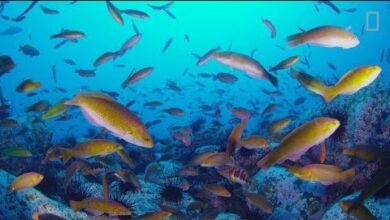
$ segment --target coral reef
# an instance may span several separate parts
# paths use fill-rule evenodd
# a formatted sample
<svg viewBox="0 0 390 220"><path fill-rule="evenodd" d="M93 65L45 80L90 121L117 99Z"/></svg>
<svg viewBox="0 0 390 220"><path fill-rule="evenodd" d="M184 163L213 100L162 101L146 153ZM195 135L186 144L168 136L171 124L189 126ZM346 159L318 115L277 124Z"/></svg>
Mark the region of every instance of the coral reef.
<svg viewBox="0 0 390 220"><path fill-rule="evenodd" d="M67 206L59 202L52 200L48 198L43 194L34 188L24 189L16 192L10 193L6 190L8 186L15 178L14 176L6 172L7 171L0 170L0 194L2 201L0 204L0 219L31 219L32 214L35 212L50 213L69 219L82 220L87 219L87 215L82 212L74 212Z"/></svg>

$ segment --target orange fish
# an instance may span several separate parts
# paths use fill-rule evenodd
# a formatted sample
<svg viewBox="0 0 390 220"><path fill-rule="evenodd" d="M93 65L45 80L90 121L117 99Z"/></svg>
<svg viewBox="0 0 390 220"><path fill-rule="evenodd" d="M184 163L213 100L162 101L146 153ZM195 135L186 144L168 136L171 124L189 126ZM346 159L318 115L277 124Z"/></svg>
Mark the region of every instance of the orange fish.
<svg viewBox="0 0 390 220"><path fill-rule="evenodd" d="M219 153L215 153L212 155L211 155L201 163L201 166L204 167L217 167L222 165L233 164L234 162L231 156L227 156L225 152L221 152Z"/></svg>
<svg viewBox="0 0 390 220"><path fill-rule="evenodd" d="M203 189L206 191L218 196L225 197L231 197L231 193L224 187L219 185L213 184L207 184L203 186Z"/></svg>
<svg viewBox="0 0 390 220"><path fill-rule="evenodd" d="M29 173L25 173L19 176L10 184L8 188L8 192L12 192L18 190L27 188L34 187L40 183L43 180L44 176L38 173L34 172L27 172Z"/></svg>
<svg viewBox="0 0 390 220"><path fill-rule="evenodd" d="M112 99L85 94L80 92L75 98L64 104L80 106L84 115L89 121L92 124L96 126L103 127L112 132L116 136L123 139L129 143L144 147L150 148L153 147L153 141L142 122L131 112L127 108L113 100Z"/></svg>
<svg viewBox="0 0 390 220"><path fill-rule="evenodd" d="M100 213L106 213L112 215L131 215L131 211L127 208L121 204L117 202L109 200L109 201L104 200L90 197L80 201L76 201L70 200L70 205L73 210L76 211L83 209L89 210Z"/></svg>
<svg viewBox="0 0 390 220"><path fill-rule="evenodd" d="M230 157L234 152L234 148L240 143L241 136L244 129L249 119L250 118L245 118L241 120L240 124L237 125L231 132L228 138L226 150L226 156Z"/></svg>
<svg viewBox="0 0 390 220"><path fill-rule="evenodd" d="M321 145L320 161L320 163L324 163L324 162L326 158L326 149L325 142L322 142Z"/></svg>
<svg viewBox="0 0 390 220"><path fill-rule="evenodd" d="M114 19L115 21L121 25L125 24L124 23L123 19L121 15L121 11L116 8L110 1L106 1L108 11L109 11L111 15Z"/></svg>

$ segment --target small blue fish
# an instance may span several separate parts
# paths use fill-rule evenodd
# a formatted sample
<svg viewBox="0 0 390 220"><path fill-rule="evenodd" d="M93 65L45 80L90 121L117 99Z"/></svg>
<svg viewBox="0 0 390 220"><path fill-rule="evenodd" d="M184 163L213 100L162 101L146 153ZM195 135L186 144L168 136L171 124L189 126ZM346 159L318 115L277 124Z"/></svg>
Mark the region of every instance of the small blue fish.
<svg viewBox="0 0 390 220"><path fill-rule="evenodd" d="M161 53L162 54L166 51L171 44L173 39L174 38L169 38L167 42L166 42L164 47Z"/></svg>

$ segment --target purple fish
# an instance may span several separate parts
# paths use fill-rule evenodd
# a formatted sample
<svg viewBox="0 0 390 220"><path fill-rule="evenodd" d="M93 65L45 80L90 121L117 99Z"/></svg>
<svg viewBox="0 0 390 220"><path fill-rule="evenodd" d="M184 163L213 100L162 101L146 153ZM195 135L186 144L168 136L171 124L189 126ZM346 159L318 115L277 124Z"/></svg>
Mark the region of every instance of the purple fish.
<svg viewBox="0 0 390 220"><path fill-rule="evenodd" d="M207 62L212 58L213 54L219 50L220 50L220 47L215 48L210 50L204 55L198 59L197 66L200 66L206 63Z"/></svg>
<svg viewBox="0 0 390 220"><path fill-rule="evenodd" d="M328 63L328 65L331 69L335 71L336 69L336 68L332 63Z"/></svg>
<svg viewBox="0 0 390 220"><path fill-rule="evenodd" d="M175 15L168 10L167 9L163 9L171 18L176 19Z"/></svg>
<svg viewBox="0 0 390 220"><path fill-rule="evenodd" d="M271 38L275 38L276 36L276 30L274 26L270 21L266 19L262 19L262 21L265 25L271 32Z"/></svg>
<svg viewBox="0 0 390 220"><path fill-rule="evenodd" d="M340 9L339 11L338 7L335 6L332 2L328 1L319 1L317 2L322 3L326 5L332 9L334 11L339 14L340 13Z"/></svg>
<svg viewBox="0 0 390 220"><path fill-rule="evenodd" d="M16 21L20 21L24 19L26 14L39 2L37 1L33 1L25 11L15 18L12 20Z"/></svg>
<svg viewBox="0 0 390 220"><path fill-rule="evenodd" d="M119 55L122 56L124 55L126 51L130 49L141 39L142 35L141 33L137 33L124 43L121 48L119 52Z"/></svg>
<svg viewBox="0 0 390 220"><path fill-rule="evenodd" d="M57 82L56 75L56 67L54 64L52 67L52 73L53 79L55 83Z"/></svg>

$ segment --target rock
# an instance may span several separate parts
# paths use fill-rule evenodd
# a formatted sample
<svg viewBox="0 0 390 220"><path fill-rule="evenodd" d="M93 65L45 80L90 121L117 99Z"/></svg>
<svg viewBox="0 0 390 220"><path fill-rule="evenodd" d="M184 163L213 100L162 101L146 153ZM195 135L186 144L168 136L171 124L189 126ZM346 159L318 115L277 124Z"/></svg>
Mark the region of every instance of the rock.
<svg viewBox="0 0 390 220"><path fill-rule="evenodd" d="M32 214L37 211L47 213L51 213L62 217L66 219L82 220L87 219L86 213L82 212L76 212L72 211L69 207L59 202L50 199L36 189L32 188L21 190L11 193L6 192L9 185L16 177L10 174L3 170L0 170L0 197L2 198L2 202L0 204L0 219L31 219Z"/></svg>
<svg viewBox="0 0 390 220"><path fill-rule="evenodd" d="M370 198L366 200L365 199L364 205L373 215L379 219L387 219L384 217L386 217L390 216L390 197L385 197L387 198ZM344 219L348 219L348 216L343 212L338 203L344 200L348 200L356 198L359 194L360 193L354 193L354 194L347 196L343 198L337 202L328 210L327 211L323 217L323 220Z"/></svg>

